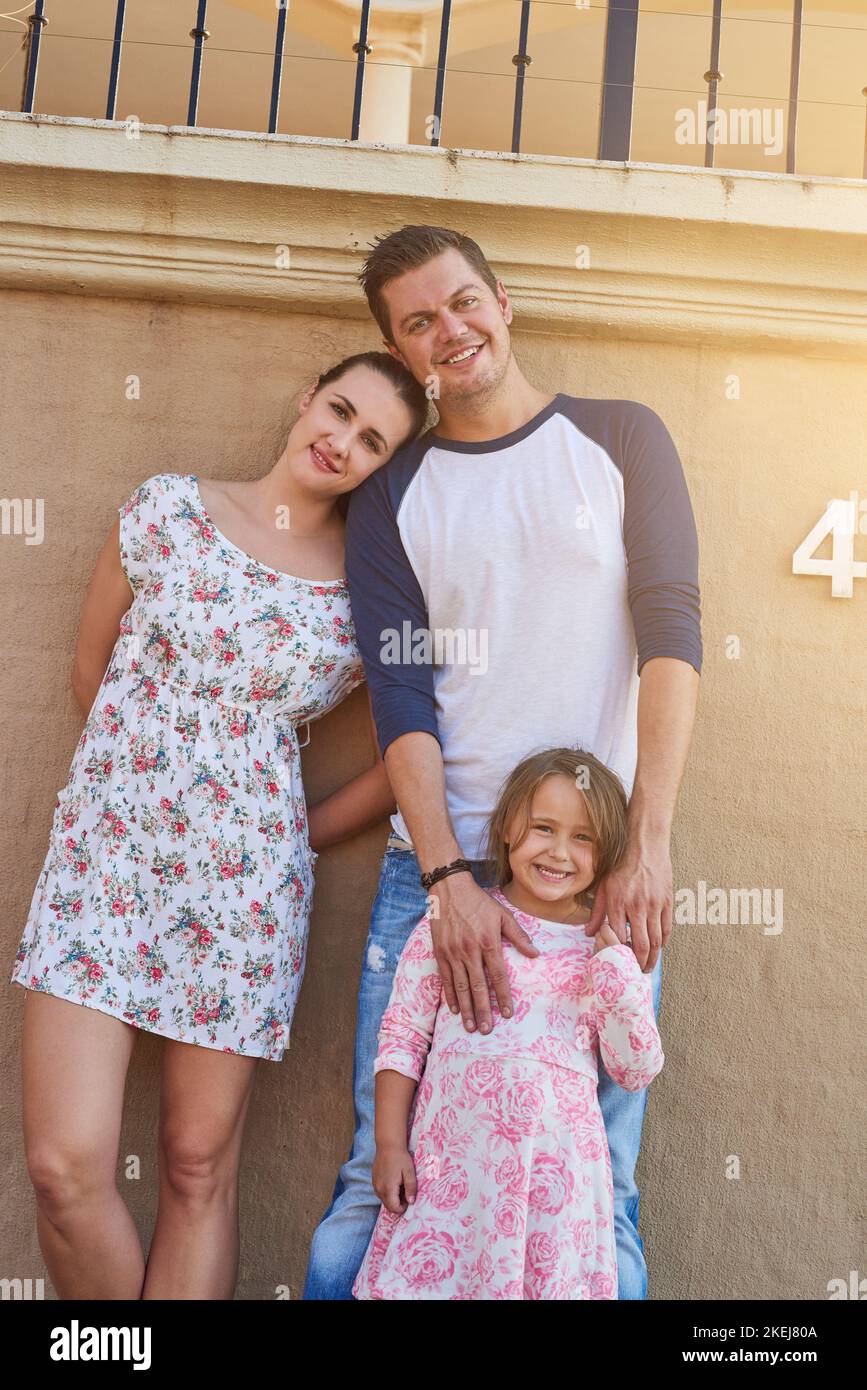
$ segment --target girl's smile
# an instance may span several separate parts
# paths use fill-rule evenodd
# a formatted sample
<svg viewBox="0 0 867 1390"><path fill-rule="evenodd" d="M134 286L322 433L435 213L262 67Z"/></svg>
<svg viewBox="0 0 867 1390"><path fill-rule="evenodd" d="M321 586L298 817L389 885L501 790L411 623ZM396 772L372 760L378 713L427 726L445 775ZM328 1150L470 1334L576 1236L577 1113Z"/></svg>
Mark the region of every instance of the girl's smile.
<svg viewBox="0 0 867 1390"><path fill-rule="evenodd" d="M545 881L559 883L572 876L571 871L554 870L546 866L535 864L533 866Z"/></svg>
<svg viewBox="0 0 867 1390"><path fill-rule="evenodd" d="M522 911L541 919L577 925L589 921L589 909L577 905L577 896L594 881L594 838L583 793L565 774L554 773L545 777L533 795L526 835L519 841L520 825L511 826L508 844L512 879L502 891ZM551 863L552 858L561 861L558 865Z"/></svg>

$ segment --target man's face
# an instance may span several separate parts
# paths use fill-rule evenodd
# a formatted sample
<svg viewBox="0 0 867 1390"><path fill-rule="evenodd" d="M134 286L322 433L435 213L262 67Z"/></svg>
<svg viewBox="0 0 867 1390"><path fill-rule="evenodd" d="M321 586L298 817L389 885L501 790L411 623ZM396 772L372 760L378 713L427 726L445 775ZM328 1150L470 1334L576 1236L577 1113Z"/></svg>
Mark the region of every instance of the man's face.
<svg viewBox="0 0 867 1390"><path fill-rule="evenodd" d="M450 248L424 265L405 273L385 286L383 293L390 317L394 342L385 344L422 385L434 378L437 389L434 399L451 405L485 398L494 393L504 378L512 354L508 327L513 315L503 283L498 280L496 297L458 250Z"/></svg>

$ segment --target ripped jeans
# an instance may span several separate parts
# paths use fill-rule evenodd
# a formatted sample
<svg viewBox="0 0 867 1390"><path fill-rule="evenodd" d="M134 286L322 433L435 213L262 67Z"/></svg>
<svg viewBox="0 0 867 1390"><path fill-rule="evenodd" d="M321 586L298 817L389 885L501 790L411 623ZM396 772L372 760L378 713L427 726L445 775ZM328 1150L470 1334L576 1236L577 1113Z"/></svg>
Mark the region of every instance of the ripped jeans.
<svg viewBox="0 0 867 1390"><path fill-rule="evenodd" d="M355 1132L351 1152L339 1172L329 1206L314 1233L303 1294L305 1300L351 1300L353 1284L369 1241L381 1205L370 1180L375 1152L374 1127L374 1060L377 1054L379 1025L390 998L397 962L408 937L427 909L427 895L420 882L420 871L415 853L390 841L385 852L364 955L358 1003L352 1087L355 1113ZM629 1092L618 1086L600 1064L598 1098L606 1128L612 1168L619 1299L641 1300L646 1297L647 1277L643 1245L638 1230L638 1191L634 1176L648 1091ZM662 952L651 975L654 1009L658 1019L661 985ZM485 861L472 861L472 874L481 887L493 886Z"/></svg>

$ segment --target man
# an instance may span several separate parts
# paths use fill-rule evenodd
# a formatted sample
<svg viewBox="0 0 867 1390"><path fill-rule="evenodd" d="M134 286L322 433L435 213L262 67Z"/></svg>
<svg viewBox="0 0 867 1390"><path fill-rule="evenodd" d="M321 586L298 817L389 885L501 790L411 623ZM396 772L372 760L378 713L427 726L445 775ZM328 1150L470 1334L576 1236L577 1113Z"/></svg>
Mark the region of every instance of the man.
<svg viewBox="0 0 867 1390"><path fill-rule="evenodd" d="M692 509L676 449L660 417L640 403L551 396L528 383L511 352L509 299L474 240L437 227L407 227L378 240L359 277L387 347L422 383L433 383L440 423L363 483L352 496L347 523L346 562L355 625L371 694L377 737L399 808L386 851L362 969L353 1075L356 1133L328 1209L314 1235L304 1298L348 1299L380 1206L370 1181L374 1152L374 1061L379 1027L402 946L430 903L435 951L446 1000L468 1029L493 1027L490 988L504 1017L512 1010L501 937L529 955L535 950L513 916L482 890L489 881L481 833L502 780L525 755L548 746L584 747L618 773L630 798L628 851L598 890L588 931L592 936L606 916L621 941L628 935L641 968L650 973L658 1014L662 950L671 932L670 829L692 730L702 658L697 541ZM644 1299L646 1276L634 1175L647 1092L624 1091L600 1068L599 1100L611 1152L620 1299Z"/></svg>

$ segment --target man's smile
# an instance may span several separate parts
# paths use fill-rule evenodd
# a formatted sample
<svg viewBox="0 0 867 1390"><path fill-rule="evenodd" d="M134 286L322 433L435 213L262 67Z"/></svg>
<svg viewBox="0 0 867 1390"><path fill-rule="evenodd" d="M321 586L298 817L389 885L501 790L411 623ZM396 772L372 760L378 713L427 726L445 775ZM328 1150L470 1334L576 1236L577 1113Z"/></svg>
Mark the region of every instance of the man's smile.
<svg viewBox="0 0 867 1390"><path fill-rule="evenodd" d="M439 365L454 366L473 359L478 353L484 345L484 343L478 343L467 347L456 352L441 360Z"/></svg>

